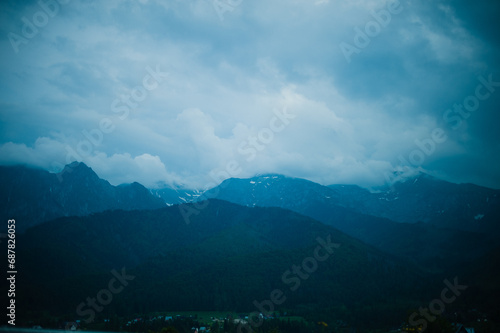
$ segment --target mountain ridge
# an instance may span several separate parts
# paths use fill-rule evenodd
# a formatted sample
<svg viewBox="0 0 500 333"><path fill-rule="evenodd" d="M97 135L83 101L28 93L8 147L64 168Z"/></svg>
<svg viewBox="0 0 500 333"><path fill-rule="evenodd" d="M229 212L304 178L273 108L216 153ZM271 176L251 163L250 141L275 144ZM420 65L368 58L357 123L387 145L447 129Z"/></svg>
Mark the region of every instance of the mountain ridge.
<svg viewBox="0 0 500 333"><path fill-rule="evenodd" d="M153 196L143 185L136 183L113 186L107 181L102 179L90 168L83 163L74 162L65 167L60 173L56 174L40 169L35 169L24 166L14 166L8 167L0 166L0 182L2 186L0 193L0 214L2 219L16 219L18 231L22 232L30 227L55 218L66 216L84 216L93 213L113 209L122 209L126 210L159 208L165 205L162 200Z"/></svg>
<svg viewBox="0 0 500 333"><path fill-rule="evenodd" d="M374 201L376 205L382 202L394 203L398 209L398 200L388 201L383 196L394 195L394 192L372 193L357 187L341 185L331 188L306 180L268 175L244 179L229 179L222 182L219 186L204 193L201 197L216 198L251 207L281 207L311 217L321 222L334 227L351 236L386 252L407 258L430 271L443 271L460 265L465 261L470 261L483 255L493 248L498 239L499 233L495 217L490 217L485 228L463 228L461 224L395 221L382 214L378 216L357 206L355 202ZM418 207L407 206L402 206L402 212L411 218ZM419 183L418 178L401 184L403 188ZM460 217L460 212L451 215ZM415 195L420 198L420 192Z"/></svg>
<svg viewBox="0 0 500 333"><path fill-rule="evenodd" d="M414 177L403 179L385 190L372 192L357 185L347 185L337 184L326 186L308 180L275 174L258 176L247 178L232 178L224 180L220 185L208 190L201 197L216 197L246 205L280 206L284 196L288 196L290 201L299 201L308 195L314 195L316 200L325 202L352 210L362 214L385 218L398 222L407 223L423 222L432 224L442 228L449 228L467 231L482 232L499 231L500 209L500 190L491 189L472 184L456 184L441 180L424 173L420 173ZM294 202L287 202L287 208L294 207ZM229 194L228 185L233 192ZM246 192L248 197L243 197Z"/></svg>

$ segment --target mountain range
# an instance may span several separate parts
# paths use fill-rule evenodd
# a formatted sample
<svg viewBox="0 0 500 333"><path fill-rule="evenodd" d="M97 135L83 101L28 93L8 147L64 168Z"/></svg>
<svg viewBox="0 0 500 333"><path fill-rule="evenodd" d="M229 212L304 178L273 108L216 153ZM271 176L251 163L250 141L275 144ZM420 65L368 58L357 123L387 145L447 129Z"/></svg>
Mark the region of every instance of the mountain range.
<svg viewBox="0 0 500 333"><path fill-rule="evenodd" d="M86 164L74 162L59 174L22 166L0 167L0 179L2 183L0 212L3 219L17 219L17 259L24 269L19 276L17 301L24 310L18 317L21 323L55 325L58 320L88 319L89 312L78 306L107 286L114 273L123 269L135 278L95 317L127 316L158 311L207 310L248 312L257 311L273 290L282 290L286 300L275 309L299 315L313 321L347 322L363 331L376 327L393 327L408 319L408 312L429 303L443 287L441 281L457 276L468 281L470 290L463 298L447 307L447 312L461 313L470 308L479 309L498 322L500 312L496 304L500 289L495 282L500 274L495 264L500 256L498 245L499 191L470 184L452 184L423 174L395 183L392 187L374 192L352 185L321 185L307 180L277 175L262 175L247 179L228 179L205 193L187 189L148 189L137 183L115 186L99 178ZM324 261L317 260L317 251L328 254ZM336 244L327 249L320 244Z"/></svg>
<svg viewBox="0 0 500 333"><path fill-rule="evenodd" d="M352 185L340 185L324 186L305 180L276 175L265 175L247 179L228 179L215 188L205 193L201 197L216 198L247 206L270 206L288 209L315 219L340 230L349 235L388 253L401 256L420 264L426 269L433 271L446 269L480 257L496 246L500 228L500 191L483 188L472 185L457 185L438 180L424 174L415 177L394 185L385 192L372 193L365 189ZM441 200L450 211L436 215L437 206ZM475 218L480 212L484 213L481 219ZM458 206L450 204L454 199ZM453 225L451 221L456 221L458 225ZM462 214L464 210L470 214ZM413 214L420 216L418 220Z"/></svg>
<svg viewBox="0 0 500 333"><path fill-rule="evenodd" d="M99 178L95 172L83 163L74 162L65 167L60 173L56 174L43 170L31 168L24 166L0 166L0 182L2 186L0 193L0 213L3 220L15 218L18 222L17 227L19 232L25 231L27 228L58 217L69 216L83 216L102 211L118 209L126 210L162 208L165 204L162 199L152 196L149 190L140 184L136 183L113 186L106 181Z"/></svg>
<svg viewBox="0 0 500 333"><path fill-rule="evenodd" d="M305 180L287 177L280 175L265 175L247 179L227 179L217 187L207 192L206 197L215 197L248 206L275 206L304 212L309 206L316 205L343 208L359 213L389 219L396 222L411 223L423 222L442 228L450 228L459 230L489 233L498 231L500 218L500 190L490 189L471 184L455 184L440 180L423 173L420 173L412 177L401 180L383 191L373 192L355 185L335 185L325 186Z"/></svg>

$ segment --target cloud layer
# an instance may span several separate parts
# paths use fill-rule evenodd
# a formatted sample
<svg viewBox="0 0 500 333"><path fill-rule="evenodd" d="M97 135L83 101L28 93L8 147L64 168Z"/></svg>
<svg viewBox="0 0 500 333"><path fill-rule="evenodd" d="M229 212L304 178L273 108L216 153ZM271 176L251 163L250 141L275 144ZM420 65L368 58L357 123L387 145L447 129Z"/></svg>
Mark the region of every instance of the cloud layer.
<svg viewBox="0 0 500 333"><path fill-rule="evenodd" d="M138 181L150 187L170 185L202 188L227 176L247 177L260 173L280 173L324 183L355 183L365 186L384 185L390 172L409 166L455 182L471 182L500 189L500 133L497 129L500 119L499 22L500 5L493 1L472 4L466 1L309 1L227 1L223 0L65 1L46 0L39 2L1 2L0 7L1 52L0 107L0 164L27 164L55 171L73 160L84 161L102 177L114 184ZM475 97L479 85L481 98Z"/></svg>

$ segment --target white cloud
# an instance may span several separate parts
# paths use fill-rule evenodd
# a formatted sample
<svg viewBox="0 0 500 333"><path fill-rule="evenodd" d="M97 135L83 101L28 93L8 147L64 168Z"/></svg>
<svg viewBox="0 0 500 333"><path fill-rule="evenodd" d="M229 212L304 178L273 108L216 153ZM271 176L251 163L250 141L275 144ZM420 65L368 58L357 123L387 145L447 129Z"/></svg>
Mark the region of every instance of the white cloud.
<svg viewBox="0 0 500 333"><path fill-rule="evenodd" d="M174 186L183 185L182 179L173 173L169 172L159 156L153 156L149 154L144 154L133 157L127 153L108 156L104 153L96 151L92 156L87 157L82 161L90 167L102 178L108 180L111 184L116 185L127 183L138 182L148 187L154 188L160 183ZM0 164L7 165L27 165L42 168L54 172L59 172L65 164L70 162L66 160L67 156L65 152L66 145L58 141L48 138L44 137L37 139L33 147L29 147L24 144L18 144L10 142L0 145Z"/></svg>
<svg viewBox="0 0 500 333"><path fill-rule="evenodd" d="M116 185L127 183L138 182L149 188L153 188L166 185L177 186L182 184L182 180L174 173L168 172L166 166L161 160L159 156L153 156L149 154L144 154L133 157L129 153L121 154L114 154L108 157L105 153L99 153L89 158L86 163L102 178L108 180L111 184Z"/></svg>
<svg viewBox="0 0 500 333"><path fill-rule="evenodd" d="M0 164L9 165L19 165L17 164L33 166L49 170L56 170L58 167L63 165L65 156L64 144L52 139L45 137L39 137L32 148L23 143L18 143L8 142L0 145Z"/></svg>

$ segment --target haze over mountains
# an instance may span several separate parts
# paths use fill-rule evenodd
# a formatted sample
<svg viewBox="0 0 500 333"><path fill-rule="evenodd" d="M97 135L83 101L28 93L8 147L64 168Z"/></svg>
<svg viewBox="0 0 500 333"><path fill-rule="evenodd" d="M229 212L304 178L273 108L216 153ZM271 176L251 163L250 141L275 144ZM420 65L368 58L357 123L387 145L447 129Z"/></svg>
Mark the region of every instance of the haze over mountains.
<svg viewBox="0 0 500 333"><path fill-rule="evenodd" d="M442 287L442 279L456 276L469 278L470 293L446 311L466 311L470 307L478 308L494 319L499 310L493 305L500 289L493 281L500 275L495 265L499 257L499 191L468 184L452 184L421 174L396 184L385 191L374 193L354 185L337 185L325 186L305 180L277 175L263 175L247 179L228 179L205 193L183 189L149 190L137 183L115 187L100 178L83 163L73 163L63 176L21 166L0 168L2 219L15 218L18 229L18 261L23 264L23 274L19 279L18 301L26 310L19 318L24 324L35 321L55 324L56 318L90 319L89 307L78 307L88 296L95 295L110 280L110 271L124 269L135 278L96 318L101 319L112 315L125 316L156 311L207 310L250 312L276 288L283 290L288 301L279 308L304 316L309 320L340 320L362 330L377 327L393 327L406 320L408 311L432 300ZM327 239L334 243L328 260L320 262L307 274L292 269L313 256L315 249Z"/></svg>

